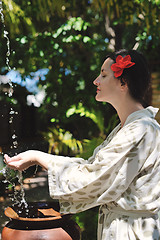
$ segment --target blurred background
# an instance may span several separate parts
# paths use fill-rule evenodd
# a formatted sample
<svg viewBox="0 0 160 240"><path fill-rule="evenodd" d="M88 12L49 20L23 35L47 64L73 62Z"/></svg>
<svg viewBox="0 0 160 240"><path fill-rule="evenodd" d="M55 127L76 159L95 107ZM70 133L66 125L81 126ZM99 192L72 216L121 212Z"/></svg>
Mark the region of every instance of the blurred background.
<svg viewBox="0 0 160 240"><path fill-rule="evenodd" d="M154 107L160 107L160 0L67 0L28 0L24 1L18 0L2 0L0 4L0 35L1 39L0 44L0 148L1 155L0 169L4 168L3 159L3 153L13 154L30 149L36 149L55 154L84 157L86 159L91 155L95 147L102 142L119 121L115 111L109 104L95 102L96 88L93 83L99 72L106 55L116 50L124 48L141 50L147 58L152 75L152 94L148 95L148 100ZM82 229L82 240L96 239L97 215L98 209L96 208L74 216ZM9 204L8 195L12 191L12 187L8 188L8 184L3 182L3 176L0 176L0 205L5 206ZM35 191L42 191L37 187L44 187L38 185L34 175L35 185L26 187L26 191L30 191L29 196L33 195L31 201L50 200L48 191L46 191L46 199L42 199L42 195L36 198ZM23 174L24 182L33 182L34 168L30 168L27 172ZM36 174L42 181L48 177L39 167ZM3 227L3 212L0 217ZM157 120L160 121L160 115L157 115ZM87 223L91 218L91 224Z"/></svg>

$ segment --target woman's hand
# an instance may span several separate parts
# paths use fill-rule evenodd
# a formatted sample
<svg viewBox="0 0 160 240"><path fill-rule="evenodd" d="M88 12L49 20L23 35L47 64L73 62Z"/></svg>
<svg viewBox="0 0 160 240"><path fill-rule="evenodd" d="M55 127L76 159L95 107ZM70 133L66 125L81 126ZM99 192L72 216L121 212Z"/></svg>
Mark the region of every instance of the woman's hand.
<svg viewBox="0 0 160 240"><path fill-rule="evenodd" d="M33 150L29 150L25 152L23 152L13 157L9 157L6 153L4 156L4 160L7 165L11 168L15 170L19 170L22 171L30 167L31 166L35 165L39 165L48 170L48 164L51 157L51 155L44 153L40 151Z"/></svg>

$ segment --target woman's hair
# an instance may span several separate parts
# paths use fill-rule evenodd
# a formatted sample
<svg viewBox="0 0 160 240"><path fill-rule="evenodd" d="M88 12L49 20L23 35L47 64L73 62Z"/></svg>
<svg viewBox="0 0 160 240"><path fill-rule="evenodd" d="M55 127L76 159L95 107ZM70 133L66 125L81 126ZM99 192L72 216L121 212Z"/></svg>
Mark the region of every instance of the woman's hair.
<svg viewBox="0 0 160 240"><path fill-rule="evenodd" d="M120 55L123 57L127 56L125 55L130 55L131 59L131 61L135 63L136 64L129 68L125 68L121 76L117 78L121 81L122 85L126 83L127 83L130 93L130 94L134 99L138 101L146 108L149 104L150 106L151 98L151 78L147 62L143 54L135 50L129 50L123 49L113 53L106 57L110 57L115 63L118 55Z"/></svg>

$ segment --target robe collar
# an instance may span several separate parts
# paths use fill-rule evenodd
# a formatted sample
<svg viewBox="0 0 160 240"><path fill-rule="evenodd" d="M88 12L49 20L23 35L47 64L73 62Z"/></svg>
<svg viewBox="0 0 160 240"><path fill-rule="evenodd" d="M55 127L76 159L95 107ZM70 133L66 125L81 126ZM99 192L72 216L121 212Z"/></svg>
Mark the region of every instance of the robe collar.
<svg viewBox="0 0 160 240"><path fill-rule="evenodd" d="M155 118L156 115L159 110L159 108L155 108L155 107L150 106L146 108L141 110L136 111L130 114L127 118L123 126L124 126L133 121L138 119L146 117Z"/></svg>

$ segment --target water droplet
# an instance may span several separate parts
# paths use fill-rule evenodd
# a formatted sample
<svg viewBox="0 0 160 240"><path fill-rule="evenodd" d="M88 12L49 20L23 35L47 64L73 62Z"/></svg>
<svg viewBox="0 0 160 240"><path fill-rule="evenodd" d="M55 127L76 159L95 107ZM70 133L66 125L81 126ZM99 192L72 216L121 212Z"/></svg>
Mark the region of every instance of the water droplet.
<svg viewBox="0 0 160 240"><path fill-rule="evenodd" d="M14 133L12 136L12 139L15 139L17 137Z"/></svg>
<svg viewBox="0 0 160 240"><path fill-rule="evenodd" d="M4 180L1 182L6 183L7 183L7 180Z"/></svg>
<svg viewBox="0 0 160 240"><path fill-rule="evenodd" d="M15 113L12 109L9 114L14 114Z"/></svg>
<svg viewBox="0 0 160 240"><path fill-rule="evenodd" d="M7 35L9 33L5 30L4 29L4 34Z"/></svg>

